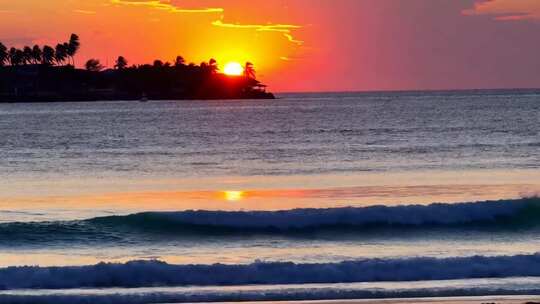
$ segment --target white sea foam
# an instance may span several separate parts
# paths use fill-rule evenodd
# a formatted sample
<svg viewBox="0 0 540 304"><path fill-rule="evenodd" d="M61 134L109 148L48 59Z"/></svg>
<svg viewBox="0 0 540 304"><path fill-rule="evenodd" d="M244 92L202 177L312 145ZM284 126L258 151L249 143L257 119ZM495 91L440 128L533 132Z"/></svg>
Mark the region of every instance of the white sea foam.
<svg viewBox="0 0 540 304"><path fill-rule="evenodd" d="M506 279L477 279L438 281L422 281L410 283L390 283L386 282L376 283L326 284L282 285L260 285L217 287L172 287L81 289L47 290L22 290L0 291L0 303L7 304L17 303L46 304L52 303L57 304L67 303L74 304L80 303L105 304L113 303L118 304L204 302L274 301L352 299L433 297L470 296L480 296L497 295L498 299L503 295L530 295L526 297L505 297L523 301L532 299L531 295L540 294L540 278L521 277Z"/></svg>

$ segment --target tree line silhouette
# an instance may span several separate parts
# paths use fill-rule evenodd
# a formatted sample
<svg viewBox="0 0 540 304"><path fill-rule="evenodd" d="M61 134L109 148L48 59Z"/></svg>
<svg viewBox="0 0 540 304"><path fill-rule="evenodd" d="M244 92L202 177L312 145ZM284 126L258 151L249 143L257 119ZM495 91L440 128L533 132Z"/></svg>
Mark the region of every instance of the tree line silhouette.
<svg viewBox="0 0 540 304"><path fill-rule="evenodd" d="M74 58L80 47L79 35L71 34L69 42L59 43L54 47L47 45L41 47L38 45L34 45L33 47L25 46L21 49L13 47L9 49L2 43L0 41L0 66L8 65L15 66L34 64L53 65L75 64Z"/></svg>
<svg viewBox="0 0 540 304"><path fill-rule="evenodd" d="M247 62L244 67L244 74L240 76L229 76L219 73L219 67L215 58L197 65L193 63L187 64L183 56L177 56L172 63L155 60L152 64L130 65L125 56L118 56L112 69L104 67L99 60L93 58L86 61L83 69L75 69L75 58L81 46L78 34L71 34L69 41L52 46L26 46L20 49L14 47L8 48L0 42L0 102L37 101L76 101L99 100L135 100L143 98L156 99L208 99L275 98L272 94L265 91L265 86L257 80L253 63Z"/></svg>

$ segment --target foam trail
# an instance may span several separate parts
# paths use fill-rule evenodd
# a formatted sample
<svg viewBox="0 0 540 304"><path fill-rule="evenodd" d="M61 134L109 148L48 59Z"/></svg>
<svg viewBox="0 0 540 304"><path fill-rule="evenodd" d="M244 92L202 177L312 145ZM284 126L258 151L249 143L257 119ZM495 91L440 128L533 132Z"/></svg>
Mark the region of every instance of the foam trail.
<svg viewBox="0 0 540 304"><path fill-rule="evenodd" d="M154 286L221 286L259 284L345 283L358 282L442 280L478 278L533 277L540 276L540 254L532 255L502 256L492 257L480 256L448 258L370 259L332 263L308 264L298 264L290 262L257 262L249 264L226 265L222 264L204 265L173 265L158 261L134 261L123 264L103 263L91 266L39 267L11 267L0 269L0 289L8 290L19 289L52 289L126 287L130 288Z"/></svg>
<svg viewBox="0 0 540 304"><path fill-rule="evenodd" d="M22 294L0 295L0 303L6 304L124 304L173 303L205 303L218 302L223 303L227 302L234 303L252 301L304 301L361 299L422 298L460 297L467 296L471 297L492 295L498 297L512 295L519 296L530 295L524 299L531 299L533 295L540 295L540 289L534 288L517 290L503 287L497 288L473 288L426 289L384 290L377 289L355 290L323 288L313 289L287 289L264 291L242 291L197 293L153 292L126 294L113 293L107 294L90 294L83 292L79 294L54 294L34 295Z"/></svg>

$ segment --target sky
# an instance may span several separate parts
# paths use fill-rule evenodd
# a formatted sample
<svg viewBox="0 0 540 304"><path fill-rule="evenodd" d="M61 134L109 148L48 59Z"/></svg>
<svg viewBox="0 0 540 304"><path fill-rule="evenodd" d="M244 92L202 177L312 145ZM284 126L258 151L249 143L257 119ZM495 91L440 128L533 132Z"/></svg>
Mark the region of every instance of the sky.
<svg viewBox="0 0 540 304"><path fill-rule="evenodd" d="M110 68L119 54L125 56L131 64L149 63L156 59L171 61L180 54L189 62L199 63L214 58L223 66L227 61L254 62L260 80L269 85L271 91L338 91L455 89L540 87L540 0L46 0L0 0L0 41L9 46L54 44L67 40L72 32L79 34L82 44L76 63L81 66L88 58L97 58Z"/></svg>

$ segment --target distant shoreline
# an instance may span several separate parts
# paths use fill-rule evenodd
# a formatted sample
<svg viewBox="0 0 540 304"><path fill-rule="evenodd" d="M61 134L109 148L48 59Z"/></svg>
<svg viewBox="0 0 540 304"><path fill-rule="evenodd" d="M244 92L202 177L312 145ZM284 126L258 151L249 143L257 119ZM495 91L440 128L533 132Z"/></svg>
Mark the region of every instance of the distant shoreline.
<svg viewBox="0 0 540 304"><path fill-rule="evenodd" d="M277 99L272 93L266 93L266 96L261 96L229 98L223 97L208 98L186 97L173 97L153 98L143 99L134 97L132 98L129 97L125 98L121 97L99 98L87 97L89 98L66 98L62 97L54 98L30 98L22 97L14 99L3 98L0 94L0 104L19 104L42 103L74 103L97 102L114 102L118 101L133 102L137 102L168 101L200 101L223 100L252 100L256 99L265 100Z"/></svg>
<svg viewBox="0 0 540 304"><path fill-rule="evenodd" d="M495 89L466 89L444 90L416 90L362 91L316 91L294 92L273 92L275 93L265 92L258 96L247 96L232 98L221 97L207 98L203 98L192 96L172 96L159 98L148 98L148 101L171 101L176 100L180 101L199 100L222 100L277 99L291 97L303 97L331 95L331 96L340 95L346 96L351 95L388 95L450 95L456 94L477 95L483 95L488 94L505 95L520 94L518 95L535 94L540 94L540 88L516 88L502 89L499 88ZM124 96L106 97L80 97L71 99L62 97L47 98L33 97L27 98L19 97L15 100L7 99L5 95L0 94L0 104L5 103L39 103L62 102L98 102L121 101L141 101L141 98L136 96L128 97Z"/></svg>
<svg viewBox="0 0 540 304"><path fill-rule="evenodd" d="M75 57L81 45L78 35L73 33L67 42L59 43L54 47L47 45L25 46L21 49L14 47L9 48L0 42L0 103L37 102L62 102L122 100L171 100L194 99L210 100L215 99L275 99L274 95L266 90L266 86L256 79L256 73L253 63L247 61L244 66L236 63L236 70L220 72L218 62L212 58L207 62L203 61L198 65L194 63L187 63L182 56L177 56L173 63L156 60L151 64L129 65L125 57L119 55L113 68L105 68L98 59L90 59L84 64L85 69L76 68Z"/></svg>

